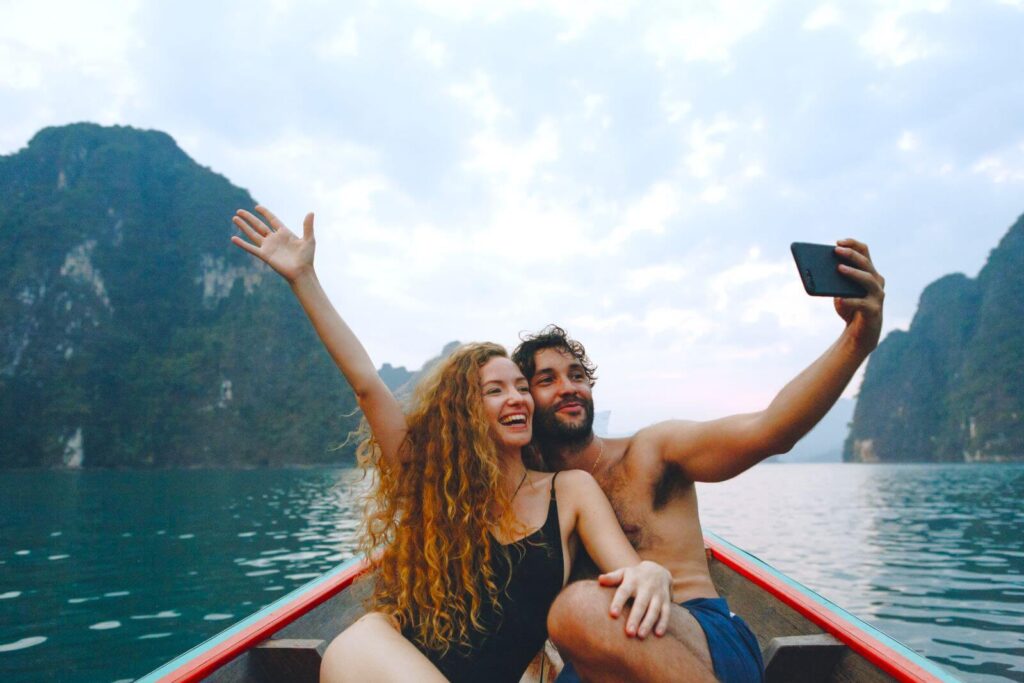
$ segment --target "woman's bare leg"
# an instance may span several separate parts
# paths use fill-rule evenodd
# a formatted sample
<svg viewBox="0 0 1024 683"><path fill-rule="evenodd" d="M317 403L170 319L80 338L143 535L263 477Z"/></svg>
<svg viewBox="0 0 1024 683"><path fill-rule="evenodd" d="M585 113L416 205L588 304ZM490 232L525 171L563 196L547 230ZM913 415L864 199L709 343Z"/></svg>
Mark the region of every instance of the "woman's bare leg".
<svg viewBox="0 0 1024 683"><path fill-rule="evenodd" d="M445 683L446 679L430 661L407 639L394 627L389 619L382 614L374 612L361 618L332 641L324 654L320 672L320 683L342 683L350 681L373 683L387 683L399 681L421 681L431 683Z"/></svg>

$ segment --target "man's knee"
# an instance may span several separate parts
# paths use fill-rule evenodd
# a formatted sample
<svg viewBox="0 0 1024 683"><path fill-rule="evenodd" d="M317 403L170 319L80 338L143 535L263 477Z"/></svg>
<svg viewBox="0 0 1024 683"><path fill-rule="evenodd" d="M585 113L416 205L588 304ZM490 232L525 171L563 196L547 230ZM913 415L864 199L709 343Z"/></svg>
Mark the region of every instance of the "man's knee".
<svg viewBox="0 0 1024 683"><path fill-rule="evenodd" d="M596 581L588 580L575 582L567 586L558 596L550 609L547 622L549 636L561 651L566 651L571 655L582 652L593 652L605 638L608 629L617 625L621 626L624 622L612 619L609 614L609 607L612 594L612 590L600 586Z"/></svg>

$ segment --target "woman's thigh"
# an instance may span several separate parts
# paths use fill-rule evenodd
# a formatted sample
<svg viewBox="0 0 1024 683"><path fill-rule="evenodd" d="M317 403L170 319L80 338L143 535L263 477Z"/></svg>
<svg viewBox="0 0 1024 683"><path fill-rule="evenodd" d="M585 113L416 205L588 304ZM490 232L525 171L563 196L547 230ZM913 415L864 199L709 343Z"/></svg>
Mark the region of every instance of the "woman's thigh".
<svg viewBox="0 0 1024 683"><path fill-rule="evenodd" d="M327 648L322 661L320 676L321 683L340 683L350 681L380 682L401 681L418 681L443 683L446 679L420 651L394 627L390 620L382 614L374 612L364 616L334 639Z"/></svg>

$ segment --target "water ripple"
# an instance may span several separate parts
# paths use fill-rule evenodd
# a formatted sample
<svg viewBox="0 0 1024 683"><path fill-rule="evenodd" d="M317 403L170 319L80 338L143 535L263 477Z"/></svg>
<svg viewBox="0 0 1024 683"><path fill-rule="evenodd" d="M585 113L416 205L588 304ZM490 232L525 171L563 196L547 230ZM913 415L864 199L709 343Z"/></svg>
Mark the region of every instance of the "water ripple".
<svg viewBox="0 0 1024 683"><path fill-rule="evenodd" d="M41 636L36 636L34 637L29 637L7 644L0 644L0 652L11 652L26 649L40 644L46 641L48 638Z"/></svg>

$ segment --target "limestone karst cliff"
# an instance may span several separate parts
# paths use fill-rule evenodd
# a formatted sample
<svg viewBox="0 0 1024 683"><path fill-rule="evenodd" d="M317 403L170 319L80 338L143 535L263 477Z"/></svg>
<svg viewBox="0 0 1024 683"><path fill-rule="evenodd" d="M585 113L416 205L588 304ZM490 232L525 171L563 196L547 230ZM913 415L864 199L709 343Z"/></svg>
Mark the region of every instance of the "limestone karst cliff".
<svg viewBox="0 0 1024 683"><path fill-rule="evenodd" d="M352 393L323 349L285 284L270 270L229 243L233 210L255 204L248 193L190 159L166 133L77 123L40 131L21 152L0 158L0 404L0 467L233 465L337 462L350 449L333 450L358 422Z"/></svg>
<svg viewBox="0 0 1024 683"><path fill-rule="evenodd" d="M1020 217L994 249L976 280L957 274L946 276L926 287L909 330L891 332L870 357L844 452L844 460L858 462L963 462L1024 460L1024 216Z"/></svg>

